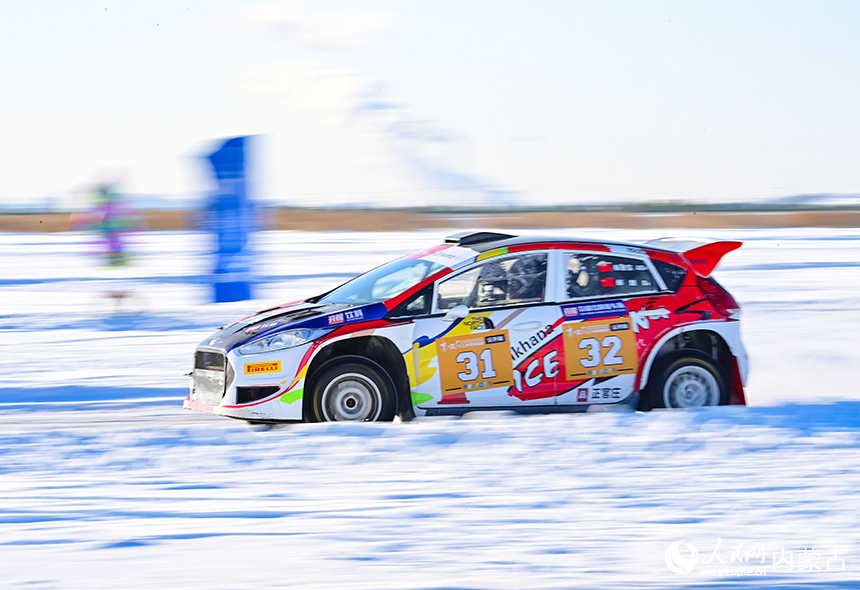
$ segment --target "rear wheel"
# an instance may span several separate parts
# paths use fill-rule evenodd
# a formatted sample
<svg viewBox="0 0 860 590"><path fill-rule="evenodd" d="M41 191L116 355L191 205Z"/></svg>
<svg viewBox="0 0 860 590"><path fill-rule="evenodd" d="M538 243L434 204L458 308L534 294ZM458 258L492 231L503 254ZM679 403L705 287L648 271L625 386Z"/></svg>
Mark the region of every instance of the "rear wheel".
<svg viewBox="0 0 860 590"><path fill-rule="evenodd" d="M353 357L349 360L336 360L328 364L312 382L309 410L305 416L311 421L319 422L334 421L392 421L396 408L395 390L392 380L385 370L374 362Z"/></svg>
<svg viewBox="0 0 860 590"><path fill-rule="evenodd" d="M728 403L729 394L723 373L710 357L700 352L692 350L684 350L669 356L658 362L650 378L646 391L646 397L643 409L662 408L691 408L724 405Z"/></svg>

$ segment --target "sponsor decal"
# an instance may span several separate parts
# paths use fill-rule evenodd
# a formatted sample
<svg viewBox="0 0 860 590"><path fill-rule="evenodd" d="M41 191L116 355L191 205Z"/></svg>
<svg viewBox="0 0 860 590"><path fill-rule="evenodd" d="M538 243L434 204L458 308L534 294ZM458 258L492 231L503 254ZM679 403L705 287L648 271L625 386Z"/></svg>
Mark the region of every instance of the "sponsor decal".
<svg viewBox="0 0 860 590"><path fill-rule="evenodd" d="M511 352L512 360L516 360L523 356L527 356L532 350L536 350L542 346L542 342L548 338L553 333L553 325L547 325L529 338L512 343L511 348Z"/></svg>
<svg viewBox="0 0 860 590"><path fill-rule="evenodd" d="M597 264L598 272L604 273L607 272L612 272L613 268L612 264L608 262L601 262Z"/></svg>
<svg viewBox="0 0 860 590"><path fill-rule="evenodd" d="M537 399L556 396L553 386L553 381L559 373L561 364L558 359L559 351L554 347L548 350L536 353L532 359L517 368L514 373L514 391L508 393L524 400ZM540 386L545 385L550 388L544 392L545 388Z"/></svg>
<svg viewBox="0 0 860 590"><path fill-rule="evenodd" d="M646 254L643 250L637 247L618 245L608 245L609 251L616 253L635 254L645 256Z"/></svg>
<svg viewBox="0 0 860 590"><path fill-rule="evenodd" d="M481 329L492 329L493 327L492 321L489 318L482 315L471 315L463 319L461 323L473 331Z"/></svg>
<svg viewBox="0 0 860 590"><path fill-rule="evenodd" d="M590 398L592 401L615 400L621 399L621 387L592 387L590 393Z"/></svg>
<svg viewBox="0 0 860 590"><path fill-rule="evenodd" d="M582 387L577 390L576 402L580 403L595 402L595 403L610 402L614 400L620 400L622 396L622 387L600 387L594 386L592 387Z"/></svg>
<svg viewBox="0 0 860 590"><path fill-rule="evenodd" d="M251 335L259 332L264 331L279 325L280 321L273 321L258 325L248 327L244 331L245 334Z"/></svg>
<svg viewBox="0 0 860 590"><path fill-rule="evenodd" d="M614 368L604 368L602 369L597 369L589 370L585 373L590 377L607 377L612 375L618 370Z"/></svg>
<svg viewBox="0 0 860 590"><path fill-rule="evenodd" d="M451 268L463 262L473 260L477 257L476 252L470 249L456 246L452 246L443 250L439 250L419 257L428 261L438 263Z"/></svg>
<svg viewBox="0 0 860 590"><path fill-rule="evenodd" d="M566 320L573 320L580 319L584 320L600 318L605 318L628 315L627 309L623 301L619 300L612 300L599 302L582 304L561 305L562 313ZM612 281L612 279L607 280Z"/></svg>
<svg viewBox="0 0 860 590"><path fill-rule="evenodd" d="M638 311L631 311L629 315L633 323L633 331L638 334L641 329L646 330L650 330L650 322L663 319L668 320L670 317L670 313L666 308L661 306L660 308L654 309L644 309L644 307Z"/></svg>
<svg viewBox="0 0 860 590"><path fill-rule="evenodd" d="M272 362L267 362L244 364L244 374L247 375L269 373L276 373L281 371L281 361L274 361Z"/></svg>
<svg viewBox="0 0 860 590"><path fill-rule="evenodd" d="M364 312L360 309L355 309L353 310L349 310L330 315L327 318L328 325L337 325L349 322L360 321L364 319Z"/></svg>
<svg viewBox="0 0 860 590"><path fill-rule="evenodd" d="M511 354L515 361L519 354L518 364L514 370L514 386L508 390L508 395L524 401L552 398L561 394L564 390L558 388L558 381L564 378L565 372L561 333L558 329L560 324L547 326L528 339L511 343ZM576 383L568 384L568 387L576 386L583 381L581 380Z"/></svg>

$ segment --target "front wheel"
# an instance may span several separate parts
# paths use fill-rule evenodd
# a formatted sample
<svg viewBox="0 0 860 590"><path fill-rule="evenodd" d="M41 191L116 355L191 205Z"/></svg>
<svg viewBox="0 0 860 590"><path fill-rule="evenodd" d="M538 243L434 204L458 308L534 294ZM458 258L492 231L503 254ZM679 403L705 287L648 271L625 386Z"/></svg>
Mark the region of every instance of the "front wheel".
<svg viewBox="0 0 860 590"><path fill-rule="evenodd" d="M394 416L396 405L393 382L385 370L377 364L367 360L354 358L348 361L335 361L326 366L312 384L309 411L305 416L311 421L317 422L348 421L391 421Z"/></svg>
<svg viewBox="0 0 860 590"><path fill-rule="evenodd" d="M649 407L642 409L661 408L692 408L725 405L729 402L729 394L723 373L710 357L698 351L687 350L678 352L659 361L648 383L645 402Z"/></svg>

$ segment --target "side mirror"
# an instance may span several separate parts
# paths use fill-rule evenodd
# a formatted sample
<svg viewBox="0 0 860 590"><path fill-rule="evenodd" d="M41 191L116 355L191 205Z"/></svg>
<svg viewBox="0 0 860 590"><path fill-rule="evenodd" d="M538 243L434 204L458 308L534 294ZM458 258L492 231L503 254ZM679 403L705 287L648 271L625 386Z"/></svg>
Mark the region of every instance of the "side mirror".
<svg viewBox="0 0 860 590"><path fill-rule="evenodd" d="M443 318L443 321L448 322L452 322L457 319L461 319L466 318L469 314L469 308L464 305L457 305L449 310Z"/></svg>

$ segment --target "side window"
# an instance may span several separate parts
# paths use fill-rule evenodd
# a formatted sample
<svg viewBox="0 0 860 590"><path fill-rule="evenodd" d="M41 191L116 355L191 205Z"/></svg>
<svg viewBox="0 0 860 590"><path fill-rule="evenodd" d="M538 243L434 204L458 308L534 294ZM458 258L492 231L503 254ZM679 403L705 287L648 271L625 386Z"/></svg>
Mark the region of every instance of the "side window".
<svg viewBox="0 0 860 590"><path fill-rule="evenodd" d="M676 292L680 287L686 277L687 271L680 266L657 260L652 260L655 267L662 277L669 291Z"/></svg>
<svg viewBox="0 0 860 590"><path fill-rule="evenodd" d="M390 312L389 317L393 318L424 315L430 313L430 303L432 295L432 285L422 289L407 300L403 302Z"/></svg>
<svg viewBox="0 0 860 590"><path fill-rule="evenodd" d="M437 294L437 309L441 311L447 310L459 305L475 308L522 303L541 302L544 298L546 283L547 255L542 253L506 257L502 259L491 259L482 265L439 283Z"/></svg>
<svg viewBox="0 0 860 590"><path fill-rule="evenodd" d="M655 280L647 265L641 260L612 255L576 253L568 255L566 273L566 294L569 299L654 292L657 288Z"/></svg>
<svg viewBox="0 0 860 590"><path fill-rule="evenodd" d="M480 267L466 272L439 283L437 297L437 308L441 311L447 310L462 304L469 305L475 290L476 282L481 270Z"/></svg>

